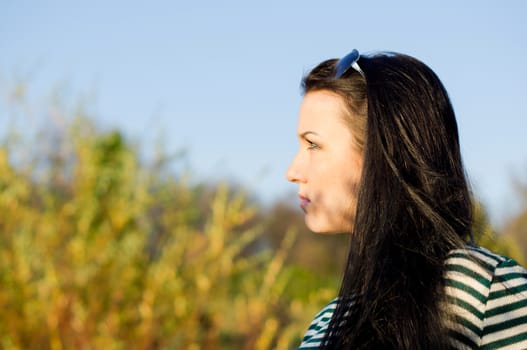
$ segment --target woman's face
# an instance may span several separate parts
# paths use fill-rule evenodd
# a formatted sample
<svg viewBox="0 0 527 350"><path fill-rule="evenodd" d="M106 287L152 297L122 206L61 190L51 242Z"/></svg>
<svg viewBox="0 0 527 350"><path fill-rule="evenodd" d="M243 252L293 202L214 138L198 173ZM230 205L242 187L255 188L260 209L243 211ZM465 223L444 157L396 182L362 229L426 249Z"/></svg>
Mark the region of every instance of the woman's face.
<svg viewBox="0 0 527 350"><path fill-rule="evenodd" d="M289 167L286 174L288 180L299 185L299 193L300 205L305 213L305 223L311 231L322 233L328 233L351 232L353 228L357 201L357 196L362 166L362 156L356 148L350 128L344 120L350 117L341 97L328 91L314 91L306 94L300 106L298 126L299 150Z"/></svg>

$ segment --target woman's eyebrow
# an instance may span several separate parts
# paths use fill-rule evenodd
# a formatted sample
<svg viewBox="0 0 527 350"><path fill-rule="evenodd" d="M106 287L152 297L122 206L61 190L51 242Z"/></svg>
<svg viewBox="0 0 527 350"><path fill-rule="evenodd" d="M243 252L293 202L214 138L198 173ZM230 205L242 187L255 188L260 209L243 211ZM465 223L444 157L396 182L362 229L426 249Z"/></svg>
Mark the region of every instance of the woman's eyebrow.
<svg viewBox="0 0 527 350"><path fill-rule="evenodd" d="M298 136L301 138L305 138L307 135L311 134L316 136L320 136L320 135L313 131L306 131L302 133Z"/></svg>

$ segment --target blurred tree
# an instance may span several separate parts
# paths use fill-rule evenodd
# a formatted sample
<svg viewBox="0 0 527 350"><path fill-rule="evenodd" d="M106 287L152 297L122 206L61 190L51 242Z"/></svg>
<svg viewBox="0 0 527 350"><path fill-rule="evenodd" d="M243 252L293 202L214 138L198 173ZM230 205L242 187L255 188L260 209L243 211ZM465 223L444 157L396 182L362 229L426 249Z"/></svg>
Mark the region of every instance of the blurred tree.
<svg viewBox="0 0 527 350"><path fill-rule="evenodd" d="M0 147L0 232L0 349L119 349L287 349L297 344L312 316L332 292L318 286L305 290L301 298L290 292L290 286L301 286L307 281L284 264L295 240L295 229L284 229L281 240L271 249L259 249L247 254L247 247L261 236L263 225L255 219L258 208L248 202L242 190L233 191L223 184L193 184L189 174L174 174L170 157L161 154L150 164L139 160L137 147L132 147L119 131L99 131L79 110L77 117L60 129L36 132L38 142L27 141L24 134L7 135Z"/></svg>
<svg viewBox="0 0 527 350"><path fill-rule="evenodd" d="M483 205L479 202L475 202L474 209L474 217L473 232L476 243L488 249L497 253L514 259L525 266L526 260L526 256L513 237L506 235L497 233L490 223L487 213Z"/></svg>
<svg viewBox="0 0 527 350"><path fill-rule="evenodd" d="M527 257L527 182L524 180L516 179L513 184L520 203L520 207L516 215L509 218L502 231L502 235L508 239L517 242L518 248L522 252L524 257ZM527 263L526 259L524 259L523 264Z"/></svg>
<svg viewBox="0 0 527 350"><path fill-rule="evenodd" d="M330 281L338 283L346 260L348 248L348 237L344 234L317 234L310 231L306 226L304 220L304 213L297 207L293 207L292 203L297 203L296 199L287 197L273 203L265 212L264 237L269 239L273 247L277 246L281 240L284 232L290 227L294 227L299 234L299 238L293 246L288 258L288 262L298 268L304 269L319 276L325 276L328 282Z"/></svg>

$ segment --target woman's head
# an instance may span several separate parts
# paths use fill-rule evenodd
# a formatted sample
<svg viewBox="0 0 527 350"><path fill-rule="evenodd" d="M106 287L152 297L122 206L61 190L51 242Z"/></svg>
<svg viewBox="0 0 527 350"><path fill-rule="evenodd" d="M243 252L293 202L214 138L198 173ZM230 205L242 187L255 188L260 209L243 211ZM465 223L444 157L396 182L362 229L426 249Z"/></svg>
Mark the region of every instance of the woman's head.
<svg viewBox="0 0 527 350"><path fill-rule="evenodd" d="M300 147L286 174L287 179L299 185L299 195L307 226L313 231L322 233L351 232L354 224L359 184L361 175L367 113L366 82L358 73L351 79L334 79L336 60L329 60L319 65L303 81L304 98L300 108L297 134L300 142Z"/></svg>
<svg viewBox="0 0 527 350"><path fill-rule="evenodd" d="M431 220L436 220L453 201L466 201L469 194L462 167L455 116L446 91L433 71L421 62L409 56L393 53L382 53L369 56L361 56L357 63L361 71L351 68L336 79L338 60L332 59L321 63L304 78L302 83L304 98L300 109L298 133L301 147L287 172L288 179L300 185L299 195L306 197L303 189L309 190L309 179L321 177L329 183L317 190L323 202L317 203L315 198L301 198L308 226L315 231L326 232L345 231L354 226L357 211L371 212L371 206L381 204L398 207L413 201L419 210L429 215ZM305 121L315 121L320 125L312 125L314 129L321 127L340 128L341 135L328 135L328 142L337 143L336 138L350 138L351 143L342 142L341 155L349 160L339 159L334 169L324 160L332 155L324 153L324 148L309 138L305 139L302 134L312 126ZM321 230L313 224L317 221L314 209L317 204L326 205L326 198L334 207L340 205L348 211L341 223L329 230ZM343 183L339 193L347 196L347 200L329 199L330 193L324 196L324 189L331 190L338 181ZM461 226L449 221L455 231L460 231L472 215L465 207ZM319 148L308 157L304 147L313 141ZM328 108L333 105L334 114L324 109L324 105ZM321 217L325 211L319 210L319 219L330 220ZM341 212L327 207L334 215Z"/></svg>
<svg viewBox="0 0 527 350"><path fill-rule="evenodd" d="M327 333L333 335L323 340L328 348L345 348L344 344L352 344L357 348L448 348L442 307L444 260L450 250L461 246L469 238L472 219L472 202L462 164L455 116L446 91L435 73L423 63L409 56L393 53L380 53L361 57L357 62L358 66L341 74L340 66L344 60L328 60L315 67L303 80L304 98L300 110L298 132L301 146L287 173L287 178L299 185L302 206L306 212L306 224L315 232L352 232L348 259L339 295L344 300L353 299L354 314L350 318L344 303L338 303ZM310 137L319 132L325 136L315 140Z"/></svg>

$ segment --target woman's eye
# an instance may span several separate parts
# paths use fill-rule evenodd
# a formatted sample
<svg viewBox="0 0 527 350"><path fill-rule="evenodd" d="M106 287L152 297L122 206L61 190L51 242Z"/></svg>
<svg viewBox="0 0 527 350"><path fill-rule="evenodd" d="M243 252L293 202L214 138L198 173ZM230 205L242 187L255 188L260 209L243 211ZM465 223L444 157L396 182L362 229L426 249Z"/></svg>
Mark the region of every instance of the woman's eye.
<svg viewBox="0 0 527 350"><path fill-rule="evenodd" d="M313 149L318 149L319 147L318 145L312 142L308 141L308 149L312 150Z"/></svg>

